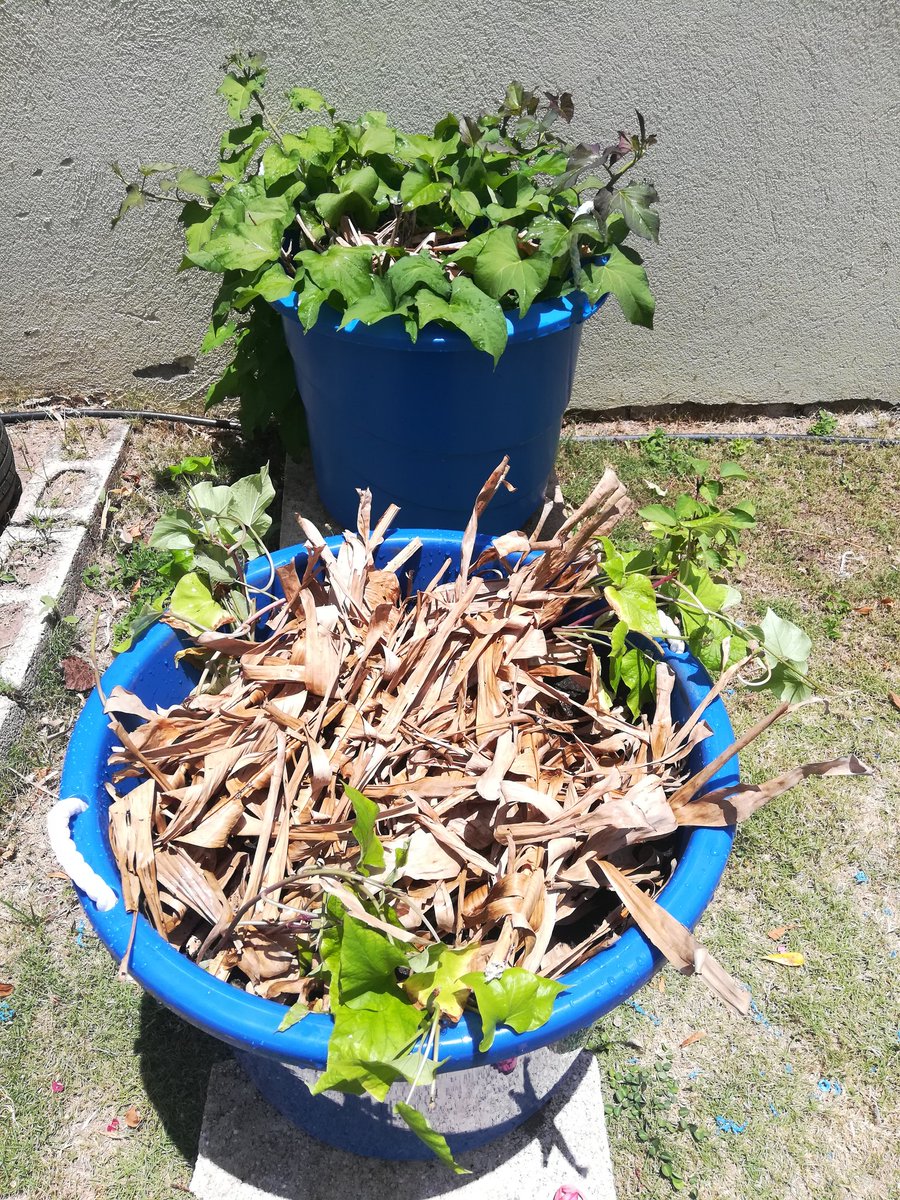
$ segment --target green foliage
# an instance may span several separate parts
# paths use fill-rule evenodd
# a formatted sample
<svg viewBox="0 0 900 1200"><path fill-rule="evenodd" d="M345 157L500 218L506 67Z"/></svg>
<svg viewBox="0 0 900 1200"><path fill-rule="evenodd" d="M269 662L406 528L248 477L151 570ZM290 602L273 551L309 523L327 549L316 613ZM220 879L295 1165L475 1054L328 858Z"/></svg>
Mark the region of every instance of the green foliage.
<svg viewBox="0 0 900 1200"><path fill-rule="evenodd" d="M192 455L184 457L179 463L167 465L166 472L169 478L173 480L182 476L188 476L192 477L205 475L216 476L217 472L212 456L202 456Z"/></svg>
<svg viewBox="0 0 900 1200"><path fill-rule="evenodd" d="M693 457L687 448L689 444L679 439L670 437L662 429L658 429L643 439L639 443L642 456L648 464L662 473L673 474L681 478L693 476Z"/></svg>
<svg viewBox="0 0 900 1200"><path fill-rule="evenodd" d="M834 435L837 429L837 418L831 413L824 409L820 409L816 417L809 427L807 432L811 435L826 437Z"/></svg>
<svg viewBox="0 0 900 1200"><path fill-rule="evenodd" d="M740 593L726 582L730 573L746 562L739 540L756 523L754 504L746 499L728 506L721 500L728 483L748 478L742 468L731 461L722 464L715 479L707 461L687 456L684 464L679 460L683 452L659 431L642 446L673 471L683 466L694 474L694 491L680 494L671 504L654 503L637 510L651 544L636 549L619 546L609 537L600 538L600 573L596 582L608 606L594 625L603 642L606 677L610 692L621 697L636 717L654 702L656 653L650 639L665 637L681 640L714 677L731 665L754 654L761 673L752 686L769 688L780 700L800 701L812 692L806 677L811 640L795 625L769 610L759 626L743 626L726 611L740 602Z"/></svg>
<svg viewBox="0 0 900 1200"><path fill-rule="evenodd" d="M507 1024L519 1034L539 1028L549 1019L556 996L563 990L564 986L552 980L541 978L524 969L507 967L498 978L486 979L483 971L465 976L464 981L472 987L477 1002L482 1023L482 1038L478 1049L483 1052L489 1049L493 1042L497 1024Z"/></svg>
<svg viewBox="0 0 900 1200"><path fill-rule="evenodd" d="M171 574L174 568L172 553L155 549L141 542L135 542L125 550L116 551L115 566L105 569L96 564L85 568L81 576L85 587L96 592L110 591L128 594L130 602L128 610L113 625L113 645L116 652L127 649L138 635L158 618L163 603L172 590Z"/></svg>
<svg viewBox="0 0 900 1200"><path fill-rule="evenodd" d="M605 1106L607 1118L611 1124L623 1122L641 1146L648 1160L675 1192L681 1192L690 1197L698 1196L696 1182L685 1178L678 1146L678 1135L686 1134L697 1143L706 1141L709 1135L692 1120L686 1107L679 1107L675 1120L670 1114L678 1092L678 1085L672 1074L672 1057L664 1057L651 1066L633 1063L622 1069L613 1065L608 1072L610 1099Z"/></svg>
<svg viewBox="0 0 900 1200"><path fill-rule="evenodd" d="M376 804L353 787L345 787L345 793L351 802L356 819L351 831L360 848L360 855L357 866L360 871L377 870L383 869L385 861L383 848L374 831L378 808Z"/></svg>
<svg viewBox="0 0 900 1200"><path fill-rule="evenodd" d="M248 559L266 553L264 538L272 522L267 510L276 494L265 466L258 473L238 480L234 485L217 485L204 481L189 484L184 507L177 507L163 514L154 526L148 545L134 544L127 554L117 554L118 570L108 576L107 585L118 590L129 590L132 601L131 609L116 627L114 650L120 653L158 619L167 603L170 615L195 632L245 620L250 611L250 596L242 576ZM217 473L211 459L185 459L168 470L175 477ZM101 584L93 575L88 586Z"/></svg>
<svg viewBox="0 0 900 1200"><path fill-rule="evenodd" d="M132 208L160 201L180 202L185 244L182 269L197 268L223 276L201 351L229 346L232 355L207 397L208 405L233 396L241 399L241 421L252 433L275 417L289 450L302 422L290 362L271 301L290 297L306 330L315 323L325 302L349 321L402 320L411 340L432 321L459 330L496 363L506 344L506 311L514 307L523 316L534 302L581 290L593 301L615 294L628 321L652 328L654 304L640 256L626 238L658 239L657 191L648 182L622 182L656 142L637 112L638 133L620 133L612 145L574 143L567 133L574 111L572 96L530 91L514 81L496 110L475 118L444 115L429 134L408 134L390 124L385 113L370 110L355 121L338 120L320 92L300 86L287 91L287 108L273 117L266 91L267 71L260 56L229 58L219 90L230 118L213 161L200 168L146 163L133 183L114 167L127 189L114 225Z"/></svg>
<svg viewBox="0 0 900 1200"><path fill-rule="evenodd" d="M446 1141L410 1103L416 1087L435 1083L442 1023L458 1021L473 995L482 1014L482 1051L491 1045L497 1024L506 1024L520 1033L545 1025L562 985L517 968L506 968L488 982L484 972L470 970L478 945L451 947L437 940L427 945L411 944L391 935L390 928L399 922L388 901L392 890L384 850L374 831L378 807L356 789L344 787L356 818L351 831L361 851L354 871L324 867L315 873L339 878L371 921L350 913L341 901L330 895L314 925L312 938L298 947L298 962L309 979L328 987L315 999L304 998L288 1010L279 1028L286 1031L312 1011L328 1011L334 1020L325 1069L312 1088L314 1095L330 1089L385 1101L392 1084L409 1083L407 1101L394 1103L394 1110L442 1162L458 1173L467 1173L453 1159Z"/></svg>
<svg viewBox="0 0 900 1200"><path fill-rule="evenodd" d="M49 594L39 596L39 601L42 608L42 617L52 626L63 624L74 626L78 624L78 617L72 613L63 617L59 605L59 598Z"/></svg>

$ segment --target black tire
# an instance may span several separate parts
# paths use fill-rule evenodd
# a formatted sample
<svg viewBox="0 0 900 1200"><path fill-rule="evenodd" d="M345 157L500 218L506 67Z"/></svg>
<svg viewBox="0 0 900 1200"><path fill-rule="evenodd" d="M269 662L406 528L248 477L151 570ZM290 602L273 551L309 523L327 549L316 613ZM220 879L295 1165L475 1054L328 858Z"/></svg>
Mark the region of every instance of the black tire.
<svg viewBox="0 0 900 1200"><path fill-rule="evenodd" d="M4 528L8 523L17 505L21 495L21 483L16 468L11 445L1 417L0 419L0 529Z"/></svg>

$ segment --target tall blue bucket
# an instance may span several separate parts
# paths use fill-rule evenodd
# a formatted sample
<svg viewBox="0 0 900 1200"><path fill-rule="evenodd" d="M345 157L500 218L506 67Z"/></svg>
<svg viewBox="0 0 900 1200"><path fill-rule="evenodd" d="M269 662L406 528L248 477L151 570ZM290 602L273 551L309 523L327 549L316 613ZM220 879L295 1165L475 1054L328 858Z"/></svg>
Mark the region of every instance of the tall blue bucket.
<svg viewBox="0 0 900 1200"><path fill-rule="evenodd" d="M484 532L497 533L523 527L540 505L555 460L563 415L570 397L584 320L599 308L579 292L563 298L534 304L524 318L507 314L508 344L496 367L490 355L476 349L464 334L432 323L412 343L399 317L368 326L355 321L340 329L341 314L324 305L315 326L305 334L297 316L295 295L274 303L283 324L307 418L316 481L323 504L342 527L355 528L359 488L369 487L373 494L373 512L380 513L389 503L400 505L404 527L464 529L477 491L505 455L509 455L513 493L501 488L479 523Z"/></svg>

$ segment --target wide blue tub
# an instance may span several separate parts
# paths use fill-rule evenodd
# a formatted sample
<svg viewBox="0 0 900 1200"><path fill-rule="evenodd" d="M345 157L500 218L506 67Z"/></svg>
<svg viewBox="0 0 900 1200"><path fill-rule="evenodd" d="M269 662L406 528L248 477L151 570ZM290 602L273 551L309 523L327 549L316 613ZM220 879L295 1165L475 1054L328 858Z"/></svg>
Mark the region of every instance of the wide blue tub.
<svg viewBox="0 0 900 1200"><path fill-rule="evenodd" d="M478 491L505 454L510 458L509 480L517 491L500 490L479 522L483 532L498 533L522 527L540 505L555 460L563 415L570 397L584 320L599 308L579 292L561 299L535 303L524 318L507 314L508 344L497 365L462 333L431 323L411 342L400 318L388 318L370 327L355 321L340 329L341 314L324 305L314 326L305 334L296 313L296 294L274 303L282 321L307 419L316 482L322 502L342 527L355 528L359 487L373 490L373 512L380 514L390 502L399 505L404 526L463 530Z"/></svg>
<svg viewBox="0 0 900 1200"><path fill-rule="evenodd" d="M310 1097L297 1068L323 1069L332 1022L326 1015L311 1015L285 1033L276 1032L285 1008L215 979L169 945L139 915L130 963L131 974L159 1001L196 1026L237 1048L246 1069L265 1096L297 1123L321 1139L366 1154L392 1158L428 1157L424 1147L388 1110L365 1097ZM632 927L612 947L563 977L567 990L558 997L549 1023L534 1032L519 1035L501 1026L488 1053L479 1053L480 1020L473 1012L442 1035L440 1049L446 1072L468 1072L459 1125L453 1125L453 1113L434 1117L456 1153L483 1143L520 1123L542 1105L572 1063L572 1057L528 1073L542 1048L568 1053L559 1043L584 1031L646 983L662 960L642 934ZM90 807L73 821L73 838L84 857L121 898L121 887L108 836L108 759L115 740L94 690L75 726L65 759L60 795L81 797ZM154 625L131 650L118 657L102 678L105 692L118 685L135 692L149 705L170 705L183 699L195 681L194 673L174 656L187 640L166 625ZM661 905L688 926L693 926L711 899L731 849L734 829L684 831L680 836L677 867L661 895ZM388 560L414 536L422 538L424 548L401 569L415 587L426 584L448 556L459 567L460 534L432 530L402 530L389 536L376 554L380 563ZM661 651L677 676L671 704L675 720L684 720L711 687L706 671L690 655ZM121 903L105 914L80 892L78 897L99 936L117 961L125 954L133 919ZM713 735L695 748L690 766L698 771L734 740L725 706L717 698L706 711ZM471 1070L519 1057L519 1076L509 1075L509 1112L496 1097L497 1073ZM738 781L738 762L734 759L708 782L705 791ZM268 562L259 559L248 567L248 581L262 587L268 576ZM291 547L273 555L276 565L305 558L305 550ZM478 1100L481 1091L491 1094L490 1102ZM337 551L341 539L329 543Z"/></svg>

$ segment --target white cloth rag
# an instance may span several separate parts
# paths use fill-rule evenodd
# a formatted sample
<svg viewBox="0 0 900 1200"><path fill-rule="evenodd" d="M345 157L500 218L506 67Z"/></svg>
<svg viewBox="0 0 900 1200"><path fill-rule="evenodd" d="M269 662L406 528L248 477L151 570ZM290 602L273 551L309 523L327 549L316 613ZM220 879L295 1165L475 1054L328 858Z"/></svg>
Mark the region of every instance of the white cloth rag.
<svg viewBox="0 0 900 1200"><path fill-rule="evenodd" d="M87 810L88 806L81 798L70 797L62 799L51 807L47 815L47 831L52 851L60 866L82 892L87 895L101 912L107 912L117 904L118 900L113 890L92 868L77 849L70 833L70 822L72 817Z"/></svg>

